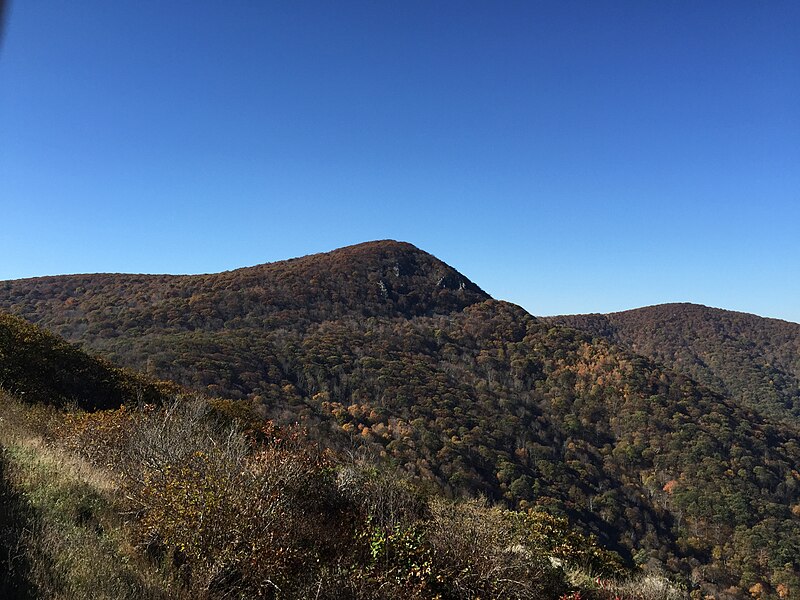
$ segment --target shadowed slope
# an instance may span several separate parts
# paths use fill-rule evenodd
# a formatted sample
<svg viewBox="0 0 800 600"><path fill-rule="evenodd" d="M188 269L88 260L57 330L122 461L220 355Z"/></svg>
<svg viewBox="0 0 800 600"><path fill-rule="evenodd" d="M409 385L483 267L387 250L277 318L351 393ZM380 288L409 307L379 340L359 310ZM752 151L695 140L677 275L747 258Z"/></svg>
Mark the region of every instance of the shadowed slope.
<svg viewBox="0 0 800 600"><path fill-rule="evenodd" d="M88 410L118 407L123 403L137 400L154 401L162 397L157 387L143 378L115 367L103 360L90 356L62 339L17 317L0 312L0 389L5 389L27 402L40 402L61 406L73 404Z"/></svg>

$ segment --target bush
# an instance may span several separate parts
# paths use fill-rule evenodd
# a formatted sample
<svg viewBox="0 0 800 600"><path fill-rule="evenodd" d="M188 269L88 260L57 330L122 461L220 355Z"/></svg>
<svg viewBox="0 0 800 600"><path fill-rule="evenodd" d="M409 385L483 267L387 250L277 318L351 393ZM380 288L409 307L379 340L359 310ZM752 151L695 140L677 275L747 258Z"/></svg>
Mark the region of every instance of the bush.
<svg viewBox="0 0 800 600"><path fill-rule="evenodd" d="M330 563L352 536L353 524L349 522L338 492L333 465L326 454L299 442L299 436L274 437L272 442L252 449L244 436L232 429L221 430L202 403L184 403L151 413L140 423L131 438L129 465L141 465L140 471L132 473L133 495L142 513L138 525L142 540L152 549L162 547L190 589L212 596L228 593L268 596L280 593L283 597L315 576L316 565Z"/></svg>
<svg viewBox="0 0 800 600"><path fill-rule="evenodd" d="M566 589L562 572L551 565L548 557L539 551L515 523L514 513L495 507L486 507L483 502L473 500L456 503L436 499L431 505L431 518L429 538L432 550L433 566L440 582L443 597L462 598L480 598L539 599L556 597Z"/></svg>

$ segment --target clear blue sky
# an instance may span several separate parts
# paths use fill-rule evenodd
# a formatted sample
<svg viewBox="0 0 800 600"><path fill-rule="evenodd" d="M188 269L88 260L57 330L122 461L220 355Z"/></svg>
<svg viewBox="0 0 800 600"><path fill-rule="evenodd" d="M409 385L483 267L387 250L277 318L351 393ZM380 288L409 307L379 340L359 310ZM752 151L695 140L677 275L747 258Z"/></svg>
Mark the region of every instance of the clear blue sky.
<svg viewBox="0 0 800 600"><path fill-rule="evenodd" d="M800 3L793 1L680 1L416 2L74 1L18 0L10 4L0 58L0 279L78 272L212 272L307 254L373 239L407 240L452 264L497 298L518 302L534 314L605 312L670 301L690 301L800 322Z"/></svg>

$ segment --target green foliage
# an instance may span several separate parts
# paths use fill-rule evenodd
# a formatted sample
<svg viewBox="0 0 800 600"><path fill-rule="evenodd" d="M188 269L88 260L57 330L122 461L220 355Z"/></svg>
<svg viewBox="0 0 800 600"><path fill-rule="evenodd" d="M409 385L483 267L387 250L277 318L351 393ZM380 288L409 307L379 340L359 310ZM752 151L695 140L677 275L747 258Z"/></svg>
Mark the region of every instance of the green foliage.
<svg viewBox="0 0 800 600"><path fill-rule="evenodd" d="M627 571L618 555L599 546L595 540L582 535L573 528L565 518L556 516L540 510L530 510L524 513L518 512L509 512L505 514L511 522L517 535L521 536L527 546L540 555L545 555L604 577L623 576Z"/></svg>
<svg viewBox="0 0 800 600"><path fill-rule="evenodd" d="M369 560L363 575L404 589L412 590L416 595L430 589L433 570L432 552L425 539L426 533L424 525L418 521L405 526L398 524L391 528L382 527L374 524L372 518L368 517L363 535L369 546Z"/></svg>

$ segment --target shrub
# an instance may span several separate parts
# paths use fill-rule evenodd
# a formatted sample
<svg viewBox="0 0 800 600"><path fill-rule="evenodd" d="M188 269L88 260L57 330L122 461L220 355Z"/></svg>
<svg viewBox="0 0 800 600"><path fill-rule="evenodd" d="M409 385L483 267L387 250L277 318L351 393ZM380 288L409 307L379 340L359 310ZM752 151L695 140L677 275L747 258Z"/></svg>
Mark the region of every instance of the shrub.
<svg viewBox="0 0 800 600"><path fill-rule="evenodd" d="M563 574L551 565L547 556L541 553L520 531L511 512L495 507L486 507L483 502L473 500L456 503L436 499L431 504L431 522L429 526L429 538L432 551L433 567L439 579L443 597L531 599L554 598L565 589Z"/></svg>
<svg viewBox="0 0 800 600"><path fill-rule="evenodd" d="M352 536L353 526L346 517L330 458L311 446L299 443L299 436L274 437L271 442L252 449L244 436L231 429L220 430L203 404L186 402L146 416L131 437L129 465L142 465L139 471L132 474L134 497L142 512L138 525L142 538L152 548L160 546L169 551L174 565L190 588L215 597L223 592L261 596L281 592L284 596L316 575L312 566L331 562Z"/></svg>

